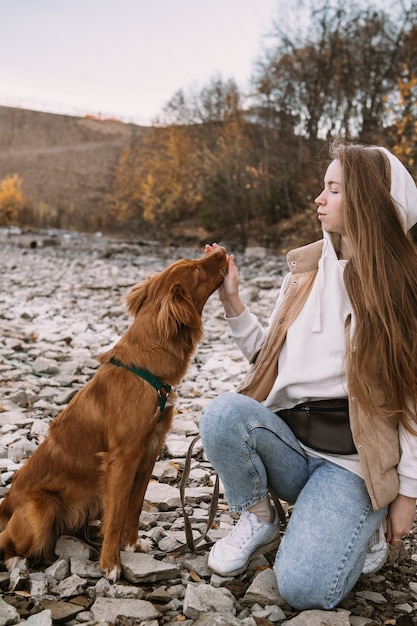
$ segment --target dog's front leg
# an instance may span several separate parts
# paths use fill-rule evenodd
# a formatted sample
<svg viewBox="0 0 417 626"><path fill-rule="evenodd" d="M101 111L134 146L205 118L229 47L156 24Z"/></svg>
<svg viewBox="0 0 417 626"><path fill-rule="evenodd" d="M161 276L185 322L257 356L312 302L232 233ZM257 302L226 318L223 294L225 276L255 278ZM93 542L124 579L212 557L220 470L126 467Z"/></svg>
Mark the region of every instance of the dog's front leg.
<svg viewBox="0 0 417 626"><path fill-rule="evenodd" d="M139 541L138 537L139 525L139 520L142 509L145 494L152 472L154 466L163 446L168 431L170 427L172 416L172 406L166 409L163 421L159 423L149 434L142 447L143 453L132 487L126 512L123 534L123 542L126 549L145 551L149 551L149 547L146 541Z"/></svg>
<svg viewBox="0 0 417 626"><path fill-rule="evenodd" d="M121 540L129 499L138 465L142 461L136 447L132 450L120 449L108 454L107 458L103 459L104 479L104 514L102 531L103 539L100 560L100 566L109 580L114 583L119 577L121 572L120 550Z"/></svg>
<svg viewBox="0 0 417 626"><path fill-rule="evenodd" d="M143 460L137 471L130 495L129 499L129 503L126 511L124 528L123 533L123 543L126 550L137 550L145 552L151 551L146 541L139 541L138 537L139 525L139 520L143 505L143 502L147 486L151 477L152 470L159 453L156 455L148 453Z"/></svg>

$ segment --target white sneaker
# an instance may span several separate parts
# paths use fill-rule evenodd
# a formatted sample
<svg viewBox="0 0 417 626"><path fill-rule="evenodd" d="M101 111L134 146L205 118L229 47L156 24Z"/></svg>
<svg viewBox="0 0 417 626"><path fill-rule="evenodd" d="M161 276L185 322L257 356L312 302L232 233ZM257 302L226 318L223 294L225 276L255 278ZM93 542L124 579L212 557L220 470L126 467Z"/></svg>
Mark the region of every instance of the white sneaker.
<svg viewBox="0 0 417 626"><path fill-rule="evenodd" d="M385 538L385 531L383 523L379 527L372 536L369 542L364 564L362 570L362 574L367 574L374 573L380 570L387 561L389 548Z"/></svg>
<svg viewBox="0 0 417 626"><path fill-rule="evenodd" d="M242 513L236 525L233 529L230 534L216 542L209 553L208 562L208 566L215 572L222 576L236 575L244 571L248 564L251 557L259 555L275 548L279 545L279 534L280 526L277 512L274 508L275 514L273 523L260 522L255 514L248 511Z"/></svg>

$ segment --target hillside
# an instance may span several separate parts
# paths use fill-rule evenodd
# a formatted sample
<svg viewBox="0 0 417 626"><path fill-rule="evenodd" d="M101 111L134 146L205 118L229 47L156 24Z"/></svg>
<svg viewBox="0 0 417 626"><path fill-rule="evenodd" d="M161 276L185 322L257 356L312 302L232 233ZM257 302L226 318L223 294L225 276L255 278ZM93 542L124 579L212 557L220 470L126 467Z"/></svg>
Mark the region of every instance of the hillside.
<svg viewBox="0 0 417 626"><path fill-rule="evenodd" d="M66 227L64 215L74 213L87 216L92 212L98 213L109 189L112 171L118 159L121 149L133 139L137 139L147 131L145 127L109 120L99 120L47 113L9 107L0 106L0 181L9 174L18 174L23 180L23 190L28 197L36 201L45 203L63 216L61 227Z"/></svg>

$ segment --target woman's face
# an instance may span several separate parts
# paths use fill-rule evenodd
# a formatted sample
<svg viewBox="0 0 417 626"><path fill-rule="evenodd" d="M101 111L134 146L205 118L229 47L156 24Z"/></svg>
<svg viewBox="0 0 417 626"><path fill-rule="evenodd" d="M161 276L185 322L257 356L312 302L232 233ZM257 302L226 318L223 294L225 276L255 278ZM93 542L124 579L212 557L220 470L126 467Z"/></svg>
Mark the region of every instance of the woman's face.
<svg viewBox="0 0 417 626"><path fill-rule="evenodd" d="M341 165L339 160L334 160L329 165L324 178L324 189L314 201L318 206L317 212L318 218L321 222L323 230L332 233L336 233L342 236L346 234L344 220L344 206L342 190L342 172Z"/></svg>

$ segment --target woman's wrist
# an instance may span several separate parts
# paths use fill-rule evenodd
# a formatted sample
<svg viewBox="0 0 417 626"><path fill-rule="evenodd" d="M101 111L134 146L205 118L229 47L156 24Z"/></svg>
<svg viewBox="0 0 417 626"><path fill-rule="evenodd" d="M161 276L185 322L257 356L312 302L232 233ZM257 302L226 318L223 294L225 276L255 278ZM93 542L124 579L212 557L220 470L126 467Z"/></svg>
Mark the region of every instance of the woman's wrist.
<svg viewBox="0 0 417 626"><path fill-rule="evenodd" d="M245 310L246 308L245 304L239 299L238 300L232 301L227 300L222 302L224 309L227 318L239 317Z"/></svg>

